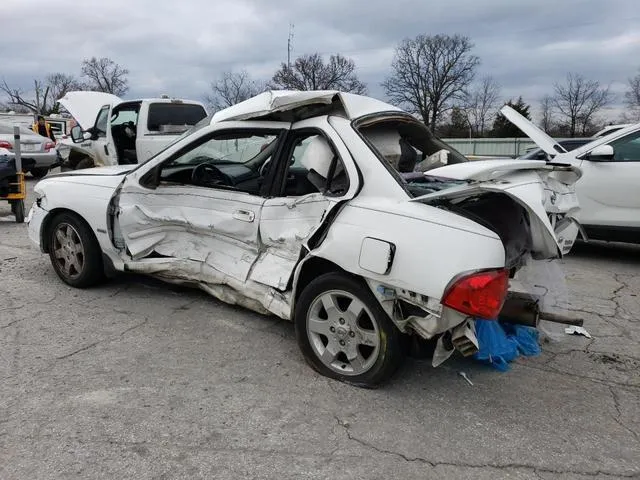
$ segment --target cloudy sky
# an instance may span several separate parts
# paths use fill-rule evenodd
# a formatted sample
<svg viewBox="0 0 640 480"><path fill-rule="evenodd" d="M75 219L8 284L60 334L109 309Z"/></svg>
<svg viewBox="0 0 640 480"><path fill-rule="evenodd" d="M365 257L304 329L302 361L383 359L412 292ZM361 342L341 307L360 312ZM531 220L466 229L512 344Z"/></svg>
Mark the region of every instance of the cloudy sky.
<svg viewBox="0 0 640 480"><path fill-rule="evenodd" d="M373 96L385 97L380 83L388 74L395 46L401 39L419 34L458 33L469 36L475 44L474 53L481 58L480 75L492 75L502 86L503 98L521 95L533 105L570 71L610 85L620 104L627 79L640 69L640 12L638 0L324 0L132 0L0 0L2 62L0 74L9 84L28 88L34 80L52 72L79 73L82 58L107 56L129 69L130 98L163 94L200 99L207 91L209 83L223 71L245 69L257 78L268 79L286 58L289 24L294 23L293 56L317 51L327 54L339 52L354 59L360 76Z"/></svg>

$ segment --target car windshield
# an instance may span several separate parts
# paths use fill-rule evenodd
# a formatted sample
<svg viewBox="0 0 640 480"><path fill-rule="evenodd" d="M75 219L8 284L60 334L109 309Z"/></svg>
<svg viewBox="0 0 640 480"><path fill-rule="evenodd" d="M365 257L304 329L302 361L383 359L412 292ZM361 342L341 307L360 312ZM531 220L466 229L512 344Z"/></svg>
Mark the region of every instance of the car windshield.
<svg viewBox="0 0 640 480"><path fill-rule="evenodd" d="M357 131L362 135L378 158L386 165L394 177L413 198L467 183L466 181L450 179L429 175L428 171L442 166L461 163L465 163L469 161L465 156L433 135L427 127L416 119L407 115L395 115L375 119L356 126Z"/></svg>
<svg viewBox="0 0 640 480"><path fill-rule="evenodd" d="M277 135L249 135L243 138L236 135L232 138L218 138L212 139L193 149L174 161L171 165L176 166L196 165L206 162L213 165L232 164L248 164L277 139Z"/></svg>

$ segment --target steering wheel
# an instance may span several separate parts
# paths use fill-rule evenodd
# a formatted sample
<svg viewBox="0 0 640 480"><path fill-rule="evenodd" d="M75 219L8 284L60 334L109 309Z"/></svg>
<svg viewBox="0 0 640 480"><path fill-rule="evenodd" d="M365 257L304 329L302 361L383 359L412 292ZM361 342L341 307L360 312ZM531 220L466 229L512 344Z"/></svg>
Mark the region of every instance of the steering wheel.
<svg viewBox="0 0 640 480"><path fill-rule="evenodd" d="M271 162L271 158L270 158L266 160L264 164L260 167L259 172L260 177L265 177L267 172L268 172L268 167L270 166Z"/></svg>
<svg viewBox="0 0 640 480"><path fill-rule="evenodd" d="M196 185L207 187L234 186L232 178L227 175L215 166L206 162L198 165L193 169L191 178L192 182Z"/></svg>

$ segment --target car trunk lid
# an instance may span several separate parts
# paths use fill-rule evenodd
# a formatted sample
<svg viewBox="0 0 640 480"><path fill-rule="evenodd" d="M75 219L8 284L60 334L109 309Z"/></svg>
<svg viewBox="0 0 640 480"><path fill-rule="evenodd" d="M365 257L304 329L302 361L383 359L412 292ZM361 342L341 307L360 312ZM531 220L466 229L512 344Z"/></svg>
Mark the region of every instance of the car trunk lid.
<svg viewBox="0 0 640 480"><path fill-rule="evenodd" d="M454 186L449 185L444 189L416 197L409 201L433 205L459 205L468 200L492 193L504 194L522 206L529 216L532 254L536 258L552 258L564 255L569 252L579 232L579 226L574 216L580 211L573 184L580 178L580 170L574 166L549 163L542 161L504 160L492 160L459 164L442 167L428 171L426 176L465 181Z"/></svg>

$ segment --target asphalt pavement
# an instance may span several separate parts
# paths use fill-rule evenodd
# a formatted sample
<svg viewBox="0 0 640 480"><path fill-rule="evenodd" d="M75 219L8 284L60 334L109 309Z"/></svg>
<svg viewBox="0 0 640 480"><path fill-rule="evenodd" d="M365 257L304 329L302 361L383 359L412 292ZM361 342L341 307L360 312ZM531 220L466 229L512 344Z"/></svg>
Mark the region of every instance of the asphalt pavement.
<svg viewBox="0 0 640 480"><path fill-rule="evenodd" d="M199 291L171 286L139 276L124 276L96 289L74 290L58 280L47 258L29 244L25 225L12 223L8 204L0 202L0 480L98 478L146 479L203 478L238 479L472 479L587 479L640 478L640 247L607 244L579 245L559 264L566 277L568 310L585 319L585 327L593 338L560 334L543 344L540 357L518 359L506 374L458 357L434 369L427 360L410 359L392 382L377 390L359 389L319 376L306 365L296 345L292 324L228 306ZM458 374L463 370L473 386ZM30 193L36 181L29 179Z"/></svg>

